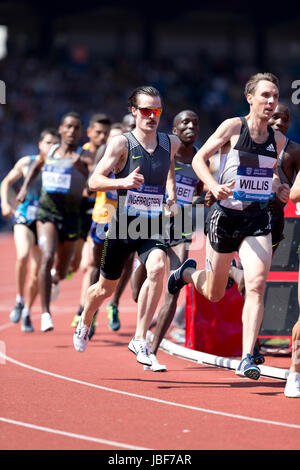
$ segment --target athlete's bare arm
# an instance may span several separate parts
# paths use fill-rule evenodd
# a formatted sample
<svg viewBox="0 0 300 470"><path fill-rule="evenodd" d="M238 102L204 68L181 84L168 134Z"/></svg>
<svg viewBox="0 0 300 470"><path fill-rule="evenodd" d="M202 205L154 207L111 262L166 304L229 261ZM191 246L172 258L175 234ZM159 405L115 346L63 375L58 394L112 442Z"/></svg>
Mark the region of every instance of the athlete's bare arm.
<svg viewBox="0 0 300 470"><path fill-rule="evenodd" d="M30 156L25 156L19 159L15 165L1 182L1 205L2 215L5 217L11 217L15 211L14 207L10 204L8 196L9 190L13 183L14 183L20 179L25 177L30 161Z"/></svg>
<svg viewBox="0 0 300 470"><path fill-rule="evenodd" d="M206 162L210 158L220 149L227 144L234 145L240 132L241 126L241 121L239 117L225 120L209 138L203 146L199 150L194 157L192 164L194 170L197 175L213 194L216 199L226 199L233 193L231 188L235 185L235 181L225 184L219 184L212 175Z"/></svg>
<svg viewBox="0 0 300 470"><path fill-rule="evenodd" d="M46 156L41 153L36 157L36 158L33 164L29 170L26 176L22 186L17 196L17 201L20 203L24 202L27 193L28 187L35 178L37 177L41 170L44 164Z"/></svg>
<svg viewBox="0 0 300 470"><path fill-rule="evenodd" d="M124 168L128 155L128 145L126 137L120 135L111 140L107 146L104 155L97 165L90 178L89 179L89 189L94 192L99 191L106 191L116 189L127 189L139 187L144 181L143 175L139 173L140 166L138 167L125 178L111 178L108 176L112 173L119 173Z"/></svg>

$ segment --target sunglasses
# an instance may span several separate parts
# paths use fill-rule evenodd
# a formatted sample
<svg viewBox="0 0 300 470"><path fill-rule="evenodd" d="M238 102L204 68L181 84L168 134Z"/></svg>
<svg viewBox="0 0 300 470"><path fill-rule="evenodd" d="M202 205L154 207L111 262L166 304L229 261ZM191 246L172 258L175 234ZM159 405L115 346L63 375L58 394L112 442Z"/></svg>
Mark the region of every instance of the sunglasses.
<svg viewBox="0 0 300 470"><path fill-rule="evenodd" d="M150 117L152 114L156 117L160 116L162 112L162 108L151 108L141 107L137 107L137 109L139 109L142 115L146 117Z"/></svg>

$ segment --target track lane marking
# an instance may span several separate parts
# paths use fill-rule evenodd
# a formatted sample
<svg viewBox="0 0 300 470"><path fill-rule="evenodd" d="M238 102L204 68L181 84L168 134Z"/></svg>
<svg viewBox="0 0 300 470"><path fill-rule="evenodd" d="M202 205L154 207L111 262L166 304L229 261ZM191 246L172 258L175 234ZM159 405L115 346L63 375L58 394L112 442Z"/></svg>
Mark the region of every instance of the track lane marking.
<svg viewBox="0 0 300 470"><path fill-rule="evenodd" d="M89 441L112 446L117 447L121 447L125 449L136 450L151 450L148 448L140 447L122 443L116 441L112 441L79 434L75 433L72 433L51 428L47 427L40 426L32 424L14 420L2 417L0 417L0 421L6 423L33 429L50 433L62 435L68 437Z"/></svg>
<svg viewBox="0 0 300 470"><path fill-rule="evenodd" d="M286 423L283 422L251 417L235 414L203 408L164 400L147 396L119 390L87 382L81 380L68 377L48 371L34 367L11 358L0 351L0 358L1 356L7 361L27 369L40 373L71 382L105 391L122 395L141 399L175 407L206 413L236 419L264 424L272 425L296 429L300 429L300 425L296 424Z"/></svg>

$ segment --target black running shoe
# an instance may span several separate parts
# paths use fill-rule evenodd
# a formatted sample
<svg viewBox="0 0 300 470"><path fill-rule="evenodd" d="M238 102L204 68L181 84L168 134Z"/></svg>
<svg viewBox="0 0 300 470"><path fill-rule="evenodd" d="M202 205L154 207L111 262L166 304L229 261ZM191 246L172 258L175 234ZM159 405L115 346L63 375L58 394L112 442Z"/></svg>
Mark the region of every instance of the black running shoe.
<svg viewBox="0 0 300 470"><path fill-rule="evenodd" d="M185 269L189 268L193 268L196 269L197 263L195 259L189 258L175 271L169 276L168 283L168 292L173 295L180 291L180 290L183 286L187 284L184 280L182 276Z"/></svg>

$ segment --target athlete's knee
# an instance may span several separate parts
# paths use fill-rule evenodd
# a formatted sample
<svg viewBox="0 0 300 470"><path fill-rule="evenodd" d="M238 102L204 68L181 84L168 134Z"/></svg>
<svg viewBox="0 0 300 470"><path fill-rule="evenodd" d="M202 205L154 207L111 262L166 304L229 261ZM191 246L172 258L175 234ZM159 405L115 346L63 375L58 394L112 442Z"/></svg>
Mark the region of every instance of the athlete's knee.
<svg viewBox="0 0 300 470"><path fill-rule="evenodd" d="M164 275L165 269L165 263L163 259L159 259L157 262L147 266L147 277L149 281L153 282L157 282L162 281Z"/></svg>
<svg viewBox="0 0 300 470"><path fill-rule="evenodd" d="M245 287L247 295L248 296L250 295L255 296L261 298L264 296L266 284L265 279L263 276L258 276L256 277L249 281L249 280L245 283Z"/></svg>

